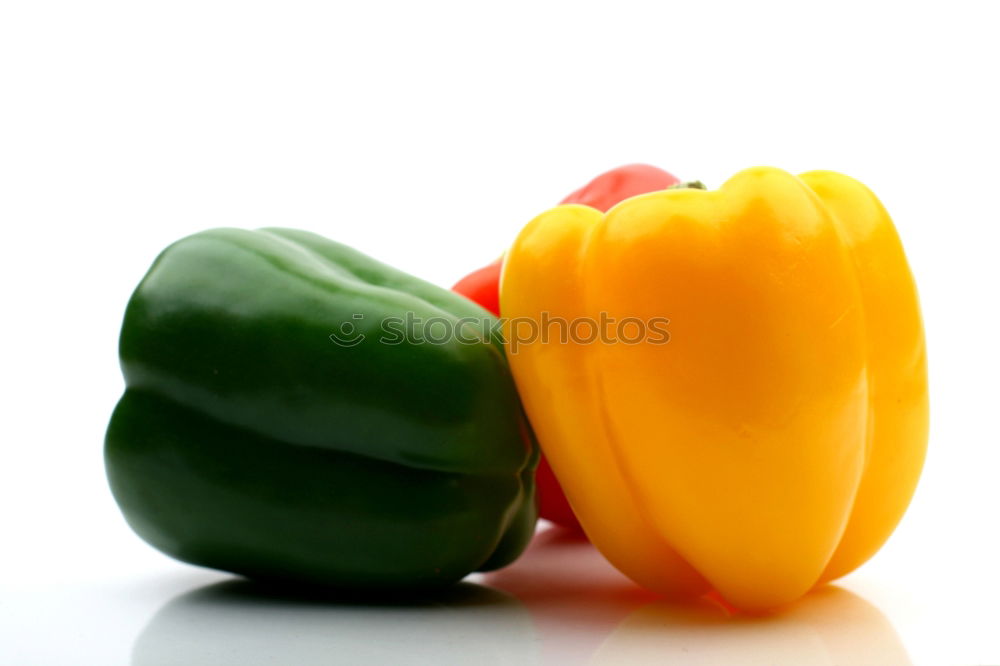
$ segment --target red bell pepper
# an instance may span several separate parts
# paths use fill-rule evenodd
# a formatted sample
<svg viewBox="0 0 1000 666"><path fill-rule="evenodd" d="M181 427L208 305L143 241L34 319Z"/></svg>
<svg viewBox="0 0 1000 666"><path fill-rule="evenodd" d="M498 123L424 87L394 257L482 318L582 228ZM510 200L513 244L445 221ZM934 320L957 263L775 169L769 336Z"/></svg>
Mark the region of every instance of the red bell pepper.
<svg viewBox="0 0 1000 666"><path fill-rule="evenodd" d="M561 204L583 204L605 212L621 201L637 195L665 189L680 182L675 176L658 168L643 164L632 164L613 169L600 175L562 200ZM579 530L580 526L553 472L543 456L538 467L536 479L540 516L558 525ZM499 317L499 297L498 286L502 263L501 258L471 273L456 283L452 289L477 303Z"/></svg>

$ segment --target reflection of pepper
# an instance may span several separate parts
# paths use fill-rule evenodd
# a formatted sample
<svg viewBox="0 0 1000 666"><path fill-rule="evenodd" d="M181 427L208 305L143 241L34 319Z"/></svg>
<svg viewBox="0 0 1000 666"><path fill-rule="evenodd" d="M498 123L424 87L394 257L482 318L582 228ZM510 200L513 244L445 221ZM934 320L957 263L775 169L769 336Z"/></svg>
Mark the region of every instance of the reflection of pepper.
<svg viewBox="0 0 1000 666"><path fill-rule="evenodd" d="M680 604L664 601L653 602L636 610L617 626L587 663L595 666L643 663L727 664L738 663L833 664L888 664L906 666L911 663L908 653L891 623L879 610L862 598L832 584L816 591L800 602L761 617L731 614L707 600L689 604Z"/></svg>
<svg viewBox="0 0 1000 666"><path fill-rule="evenodd" d="M541 312L565 319L669 319L669 342L566 344L525 343L510 359L518 387L539 440L591 541L622 571L644 586L669 594L700 593L714 587L728 602L745 609L767 608L793 600L817 584L853 571L879 548L900 520L917 482L925 453L928 414L924 338L915 288L893 224L875 196L861 184L837 173L813 172L797 177L776 169L758 168L741 172L716 191L680 189L634 197L605 214L585 206L561 206L539 216L525 227L508 253L500 293L504 317L540 319Z"/></svg>
<svg viewBox="0 0 1000 666"><path fill-rule="evenodd" d="M602 211L606 211L626 198L671 187L679 183L678 179L667 172L652 166L643 164L632 164L613 169L598 176L586 185L567 196L561 204L577 203L587 205ZM579 524L556 478L544 457L539 462L536 480L540 516L560 525L578 529ZM502 265L502 257L482 268L471 273L454 285L453 290L469 298L499 316L498 284Z"/></svg>
<svg viewBox="0 0 1000 666"><path fill-rule="evenodd" d="M656 601L657 596L638 587L608 563L598 551L571 531L552 527L539 531L515 565L483 575L483 583L513 595L523 602L531 613L537 630L542 656L541 663L590 663L590 658L616 626L640 606ZM566 641L567 628L577 628L586 625L587 631L572 631L573 641Z"/></svg>
<svg viewBox="0 0 1000 666"><path fill-rule="evenodd" d="M498 338L483 330L477 343L468 329L458 338L434 345L412 337L386 344L387 321L396 339L405 317L480 323L489 315L466 299L395 270L339 244L305 232L281 229L254 231L216 229L182 239L163 252L129 300L119 347L127 388L112 417L106 443L107 470L114 495L132 527L151 544L182 560L256 577L351 587L400 588L450 583L471 572L504 566L519 554L534 532L533 476L536 455Z"/></svg>
<svg viewBox="0 0 1000 666"><path fill-rule="evenodd" d="M315 597L275 593L274 589L244 581L230 580L185 592L158 610L133 643L130 664L136 666L171 664L247 664L276 663L298 666L327 666L338 663L372 664L433 663L444 665L470 663L470 654L475 654L477 662L487 664L539 664L537 632L529 612L515 596L466 581L431 595L407 598L405 604L370 603L360 607L338 603L316 603Z"/></svg>

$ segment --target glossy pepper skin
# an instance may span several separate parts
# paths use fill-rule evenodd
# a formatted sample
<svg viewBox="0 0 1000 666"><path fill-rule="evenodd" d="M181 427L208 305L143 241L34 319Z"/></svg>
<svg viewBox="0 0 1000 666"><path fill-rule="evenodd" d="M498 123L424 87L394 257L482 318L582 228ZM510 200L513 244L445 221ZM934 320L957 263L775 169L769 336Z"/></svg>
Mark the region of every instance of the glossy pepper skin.
<svg viewBox="0 0 1000 666"><path fill-rule="evenodd" d="M677 189L630 198L605 214L586 206L560 206L528 223L506 256L500 303L506 317L597 318L602 311L612 318L670 319L668 343L523 344L509 358L521 396L541 444L589 538L615 566L640 584L669 595L699 594L714 589L736 607L754 612L790 602L817 585L848 573L873 555L893 531L911 498L923 463L928 431L928 401L924 337L916 291L897 233L881 203L864 185L844 175L819 171L796 176L770 167L741 171L716 191Z"/></svg>
<svg viewBox="0 0 1000 666"><path fill-rule="evenodd" d="M590 206L603 212L625 199L637 195L665 189L679 184L679 179L664 170L645 164L630 164L604 172L562 200L562 204L577 203ZM580 525L555 476L546 460L542 457L537 468L536 482L540 516L564 527L579 530ZM499 280L503 262L500 258L488 265L469 274L451 288L499 316Z"/></svg>
<svg viewBox="0 0 1000 666"><path fill-rule="evenodd" d="M112 417L106 436L105 461L112 491L128 522L148 543L181 560L262 579L339 588L396 591L449 584L474 571L501 567L519 555L534 531L533 476L537 456L497 334L482 323L491 316L462 297L391 268L345 246L303 231L215 229L184 238L163 251L129 300L121 333L120 357L127 388ZM434 344L401 336L402 325L383 328L386 316L404 318L409 311L417 317L470 318L463 340Z"/></svg>
<svg viewBox="0 0 1000 666"><path fill-rule="evenodd" d="M582 204L605 212L625 199L642 194L666 189L679 184L680 180L675 176L657 167L645 164L630 164L604 172L579 189L575 191L562 200L559 204Z"/></svg>

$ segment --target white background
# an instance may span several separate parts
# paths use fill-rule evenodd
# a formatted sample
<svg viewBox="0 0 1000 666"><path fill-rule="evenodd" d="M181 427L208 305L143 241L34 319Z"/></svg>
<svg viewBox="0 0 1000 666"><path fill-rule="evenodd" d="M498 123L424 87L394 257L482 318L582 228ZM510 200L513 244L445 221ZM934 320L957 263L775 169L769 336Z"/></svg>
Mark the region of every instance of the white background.
<svg viewBox="0 0 1000 666"><path fill-rule="evenodd" d="M547 3L53 2L17 0L0 3L0 255L2 390L0 664L297 663L641 663L672 659L807 663L872 662L1000 663L997 509L1000 505L998 298L1000 283L1000 136L998 3L976 3L647 3ZM213 226L291 226L315 230L444 286L497 256L525 222L603 170L641 160L715 187L742 167L768 163L794 172L818 168L841 170L871 185L894 215L919 283L927 328L932 390L932 435L925 473L910 512L887 547L841 586L765 622L737 624L651 604L585 548L536 549L492 584L506 590L498 604L457 602L428 609L372 609L268 604L223 587L168 601L225 576L174 563L146 546L124 525L105 485L101 451L104 426L122 387L115 354L118 325L128 295L160 248L183 235Z"/></svg>

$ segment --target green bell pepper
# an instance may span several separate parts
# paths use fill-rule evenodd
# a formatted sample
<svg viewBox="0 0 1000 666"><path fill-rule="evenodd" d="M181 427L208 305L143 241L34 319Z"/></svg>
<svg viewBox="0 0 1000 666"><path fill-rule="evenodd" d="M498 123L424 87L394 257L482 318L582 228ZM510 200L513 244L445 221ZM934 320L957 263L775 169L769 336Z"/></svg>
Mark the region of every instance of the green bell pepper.
<svg viewBox="0 0 1000 666"><path fill-rule="evenodd" d="M111 418L105 442L105 462L111 489L128 523L147 543L180 560L267 580L355 589L420 589L455 582L473 571L499 568L518 556L532 535L535 522L533 474L539 454L520 405L492 316L463 297L386 266L343 245L303 231L214 229L179 240L159 256L127 304L120 340L120 354L126 389ZM401 334L405 318L457 326L458 336Z"/></svg>

